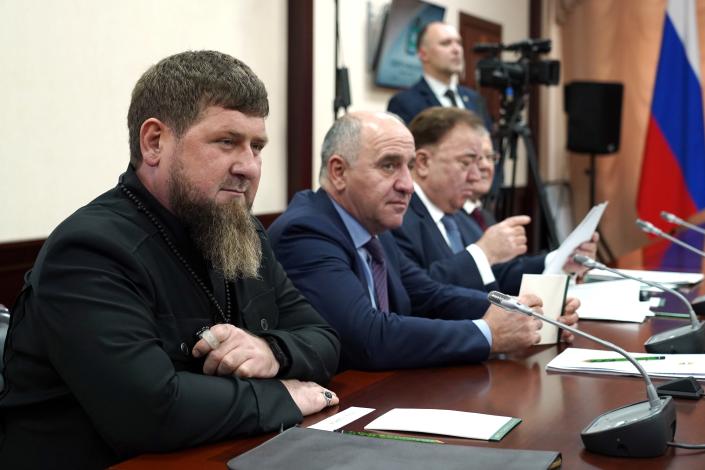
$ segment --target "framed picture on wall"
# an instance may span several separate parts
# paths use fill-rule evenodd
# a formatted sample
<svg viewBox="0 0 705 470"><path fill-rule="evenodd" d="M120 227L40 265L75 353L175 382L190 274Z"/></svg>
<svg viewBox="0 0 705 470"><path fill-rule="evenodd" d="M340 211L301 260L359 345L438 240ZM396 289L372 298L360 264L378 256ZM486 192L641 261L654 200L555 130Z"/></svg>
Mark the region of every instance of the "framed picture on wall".
<svg viewBox="0 0 705 470"><path fill-rule="evenodd" d="M375 82L378 86L394 88L407 88L414 84L420 77L422 73L422 68L417 56L417 45L419 33L425 24L434 21L443 21L446 8L419 0L393 0L387 14L373 67L375 74Z"/></svg>

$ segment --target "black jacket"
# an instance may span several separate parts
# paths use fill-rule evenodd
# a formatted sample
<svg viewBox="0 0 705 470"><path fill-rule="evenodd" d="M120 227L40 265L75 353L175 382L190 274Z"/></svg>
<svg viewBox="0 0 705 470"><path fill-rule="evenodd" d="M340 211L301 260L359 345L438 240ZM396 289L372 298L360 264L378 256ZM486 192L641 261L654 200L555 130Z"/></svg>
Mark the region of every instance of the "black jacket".
<svg viewBox="0 0 705 470"><path fill-rule="evenodd" d="M291 364L277 379L241 379L202 375L202 361L190 356L198 328L216 323L217 310L165 242L153 223L116 187L73 214L55 230L45 243L13 311L5 358L6 387L0 399L0 468L99 468L141 453L170 451L212 441L270 431L299 422L303 416L278 378L294 378L326 383L336 370L340 347L336 334L293 286L274 256L263 228L259 227L263 256L259 280L249 279L230 283L233 294L232 323L257 335L274 337ZM120 179L164 226L169 237L200 278L212 289L208 268L177 219L157 202L139 181L130 168Z"/></svg>

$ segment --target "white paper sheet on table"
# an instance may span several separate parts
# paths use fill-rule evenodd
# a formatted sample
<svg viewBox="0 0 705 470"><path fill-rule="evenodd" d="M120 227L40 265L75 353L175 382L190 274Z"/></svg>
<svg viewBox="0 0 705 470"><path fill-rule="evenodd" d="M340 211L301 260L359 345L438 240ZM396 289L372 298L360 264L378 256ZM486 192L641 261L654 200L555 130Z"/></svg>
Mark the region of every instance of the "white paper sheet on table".
<svg viewBox="0 0 705 470"><path fill-rule="evenodd" d="M620 269L619 271L632 276L653 282L673 286L688 286L697 284L703 280L703 273L676 272L668 271L652 271L640 270ZM605 270L593 269L587 273L586 280L607 280L622 279L616 274Z"/></svg>
<svg viewBox="0 0 705 470"><path fill-rule="evenodd" d="M649 301L640 302L639 297L641 283L631 280L616 280L610 281L586 283L568 286L568 297L575 297L579 299L581 304L577 312L581 320L607 320L629 322L643 322L646 316L652 316Z"/></svg>
<svg viewBox="0 0 705 470"><path fill-rule="evenodd" d="M396 408L382 415L364 427L370 430L402 431L435 434L475 439L489 440L506 426L514 427L519 420L516 418L475 413L440 409L424 409Z"/></svg>
<svg viewBox="0 0 705 470"><path fill-rule="evenodd" d="M356 407L350 407L310 426L308 428L329 431L334 431L376 410L372 408Z"/></svg>
<svg viewBox="0 0 705 470"><path fill-rule="evenodd" d="M614 375L627 375L640 376L638 370L629 361L592 363L585 360L590 359L623 358L617 353L612 351L576 348L572 347L566 349L547 364L546 371L569 372L579 372ZM692 376L699 380L705 380L705 354L662 354L630 353L633 357L654 356L664 356L664 360L655 360L639 361L649 376L659 378L675 378Z"/></svg>
<svg viewBox="0 0 705 470"><path fill-rule="evenodd" d="M595 205L573 231L567 237L556 251L550 263L546 265L543 274L559 274L563 272L562 270L569 257L579 245L588 240L590 240L597 227L608 202L605 202Z"/></svg>

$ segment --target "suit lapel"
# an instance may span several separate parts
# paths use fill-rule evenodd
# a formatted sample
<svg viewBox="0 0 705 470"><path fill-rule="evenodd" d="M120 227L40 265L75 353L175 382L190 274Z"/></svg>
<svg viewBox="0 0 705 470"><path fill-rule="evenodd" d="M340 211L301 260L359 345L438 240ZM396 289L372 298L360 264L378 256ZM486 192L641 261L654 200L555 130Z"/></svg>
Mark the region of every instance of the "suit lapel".
<svg viewBox="0 0 705 470"><path fill-rule="evenodd" d="M353 271L365 288L369 288L364 269L361 265L362 262L358 254L353 241L345 225L337 211L333 205L329 195L322 189L318 189L313 195L314 201L314 207L332 221L338 233L334 234L334 238L340 240L348 255L352 261L352 267Z"/></svg>
<svg viewBox="0 0 705 470"><path fill-rule="evenodd" d="M384 249L387 265L388 295L390 311L405 311L409 309L409 301L400 275L401 267L399 257L399 252L396 246L396 242L390 232L388 231L378 235Z"/></svg>
<svg viewBox="0 0 705 470"><path fill-rule="evenodd" d="M414 87L423 98L427 107L441 106L441 104L438 100L428 84L423 77Z"/></svg>
<svg viewBox="0 0 705 470"><path fill-rule="evenodd" d="M452 255L452 251L425 206L419 197L414 193L411 198L410 207L419 218L422 226L431 238L431 245L439 248L444 251L446 256Z"/></svg>
<svg viewBox="0 0 705 470"><path fill-rule="evenodd" d="M484 233L482 229L476 221L469 215L462 210L460 210L455 216L463 241L466 245L473 243L480 239Z"/></svg>
<svg viewBox="0 0 705 470"><path fill-rule="evenodd" d="M468 93L467 89L463 87L458 86L458 93L460 96L466 109L472 110L477 112L479 109L478 104L472 95Z"/></svg>

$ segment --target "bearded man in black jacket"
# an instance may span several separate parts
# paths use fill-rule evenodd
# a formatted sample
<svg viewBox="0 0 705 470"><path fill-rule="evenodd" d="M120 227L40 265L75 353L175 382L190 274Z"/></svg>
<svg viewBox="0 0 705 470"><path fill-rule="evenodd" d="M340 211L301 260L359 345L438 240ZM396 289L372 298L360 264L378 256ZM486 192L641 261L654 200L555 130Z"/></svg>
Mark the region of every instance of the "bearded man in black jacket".
<svg viewBox="0 0 705 470"><path fill-rule="evenodd" d="M170 451L213 441L271 431L300 422L303 417L339 402L336 396L319 384L327 382L337 368L340 347L337 335L293 286L272 253L266 233L250 212L260 179L261 152L267 141L264 119L269 107L265 87L245 63L214 50L174 54L150 68L135 85L128 115L131 163L115 187L72 214L46 240L13 310L5 357L5 388L0 399L0 468L100 468L141 453Z"/></svg>

